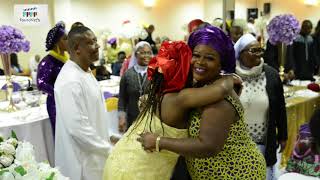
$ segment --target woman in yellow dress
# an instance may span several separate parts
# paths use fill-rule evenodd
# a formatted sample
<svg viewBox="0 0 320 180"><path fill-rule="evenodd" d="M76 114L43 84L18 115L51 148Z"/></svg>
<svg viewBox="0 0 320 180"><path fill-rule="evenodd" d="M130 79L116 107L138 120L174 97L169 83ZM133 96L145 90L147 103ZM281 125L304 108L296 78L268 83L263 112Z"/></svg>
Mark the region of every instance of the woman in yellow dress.
<svg viewBox="0 0 320 180"><path fill-rule="evenodd" d="M167 151L163 151L156 153L146 153L137 139L142 132L154 132L166 137L177 138L184 138L188 137L187 126L188 109L203 106L220 100L233 89L233 81L231 76L227 76L221 79L212 85L201 88L182 88L190 87L188 84L192 83L192 75L189 71L192 53L188 46L183 42L164 42L161 47L159 54L150 61L148 68L148 77L150 81L147 91L147 98L143 109L135 122L124 135L122 139L117 143L106 161L104 172L104 180L153 180L155 179L168 180L171 176L179 155L173 152Z"/></svg>
<svg viewBox="0 0 320 180"><path fill-rule="evenodd" d="M243 115L243 108L235 92L231 92L224 100L193 110L190 116L189 127L189 134L190 138L179 138L165 137L160 134L143 133L139 139L146 150L155 150L161 152L174 152L185 156L188 169L190 175L193 180L217 180L224 179L228 180L232 179L243 180L253 179L258 180L265 180L266 172L266 163L263 156L259 151L249 135L246 128ZM207 26L192 33L189 38L188 45L193 51L192 63L193 77L197 81L196 86L203 87L216 82L221 78L220 71L231 73L235 71L235 55L232 42L221 29L211 26Z"/></svg>

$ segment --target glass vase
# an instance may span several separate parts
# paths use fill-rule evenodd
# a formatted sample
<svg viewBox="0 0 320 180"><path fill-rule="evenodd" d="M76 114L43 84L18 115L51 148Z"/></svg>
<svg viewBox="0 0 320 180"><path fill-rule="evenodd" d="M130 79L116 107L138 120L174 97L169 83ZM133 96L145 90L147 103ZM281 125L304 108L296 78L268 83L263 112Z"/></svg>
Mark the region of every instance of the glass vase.
<svg viewBox="0 0 320 180"><path fill-rule="evenodd" d="M0 54L0 55L2 62L3 67L5 76L6 78L6 83L7 99L9 102L9 106L4 109L1 110L8 112L13 112L17 111L17 109L13 102L12 98L13 90L13 84L11 78L11 67L10 54Z"/></svg>

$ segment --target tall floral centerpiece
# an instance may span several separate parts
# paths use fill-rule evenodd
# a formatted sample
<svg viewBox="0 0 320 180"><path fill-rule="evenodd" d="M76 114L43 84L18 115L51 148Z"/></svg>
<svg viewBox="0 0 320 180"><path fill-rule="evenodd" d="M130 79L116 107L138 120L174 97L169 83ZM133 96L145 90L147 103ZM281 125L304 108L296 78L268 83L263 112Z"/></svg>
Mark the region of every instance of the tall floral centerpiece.
<svg viewBox="0 0 320 180"><path fill-rule="evenodd" d="M283 80L284 74L284 69L286 50L286 46L292 44L294 39L297 37L300 31L300 27L299 22L293 15L289 14L285 14L283 15L279 15L275 17L272 19L267 27L267 31L269 36L269 40L271 44L279 46L278 47L278 55L279 59L278 59L280 66L279 70L281 79Z"/></svg>
<svg viewBox="0 0 320 180"><path fill-rule="evenodd" d="M1 27L0 25L0 56L2 61L4 72L6 77L7 91L7 98L9 101L9 105L6 109L6 111L11 112L16 111L16 108L13 103L12 99L13 85L11 79L11 69L10 54L13 53L17 53L21 51L28 52L30 48L30 42L25 39L25 37L21 31L11 26L2 25Z"/></svg>

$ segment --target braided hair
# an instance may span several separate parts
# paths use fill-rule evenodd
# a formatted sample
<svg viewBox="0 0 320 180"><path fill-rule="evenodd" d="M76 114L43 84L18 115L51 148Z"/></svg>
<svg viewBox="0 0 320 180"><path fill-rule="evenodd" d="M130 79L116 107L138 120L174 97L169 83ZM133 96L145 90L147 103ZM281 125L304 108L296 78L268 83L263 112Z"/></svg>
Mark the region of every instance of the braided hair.
<svg viewBox="0 0 320 180"><path fill-rule="evenodd" d="M165 81L164 76L163 74L157 71L153 76L152 80L150 82L147 86L145 90L147 97L147 99L143 102L143 107L138 116L137 119L138 122L134 125L134 129L141 123L144 118L149 118L150 116L149 127L149 131L152 132L151 126L153 119L153 115L157 113L158 111L160 122L161 120L162 131L162 135L164 135L164 131L163 122L161 116L161 106L163 98L166 93L163 93L164 81ZM186 80L185 88L189 88L193 87L193 80L192 71L189 71L187 81ZM144 130L145 130L147 126L147 122L144 126Z"/></svg>
<svg viewBox="0 0 320 180"><path fill-rule="evenodd" d="M145 90L145 95L147 95L147 99L143 102L143 107L137 118L138 122L134 125L134 129L140 124L145 117L149 118L150 116L149 129L151 133L152 131L151 126L153 118L153 115L159 112L159 118L162 123L161 116L161 106L164 95L162 92L164 80L164 75L161 73L157 71L153 76L153 77L150 82L147 86ZM163 125L161 122L162 130L162 131L164 135L164 130ZM146 123L144 127L144 131L146 129L147 123Z"/></svg>
<svg viewBox="0 0 320 180"><path fill-rule="evenodd" d="M155 57L150 60L148 67L148 78L150 81L145 90L147 97L143 103L143 107L140 113L137 118L138 122L132 127L135 128L146 118L150 119L144 126L144 131L149 123L149 131L152 132L152 127L153 117L155 114L159 114L159 118L161 122L162 130L163 135L164 133L164 129L161 116L161 107L163 98L166 93L178 92L185 87L189 87L192 82L192 71L189 70L191 61L192 53L188 45L181 41L176 41L172 42L163 42L160 49L159 54Z"/></svg>

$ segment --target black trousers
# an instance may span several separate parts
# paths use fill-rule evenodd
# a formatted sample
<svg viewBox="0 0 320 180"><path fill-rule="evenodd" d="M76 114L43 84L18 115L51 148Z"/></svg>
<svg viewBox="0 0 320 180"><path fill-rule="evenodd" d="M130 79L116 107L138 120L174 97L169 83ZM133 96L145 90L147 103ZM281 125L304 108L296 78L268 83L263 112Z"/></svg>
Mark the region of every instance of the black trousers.
<svg viewBox="0 0 320 180"><path fill-rule="evenodd" d="M173 174L171 178L171 180L191 180L191 178L188 172L185 160L185 158L181 156L178 159L178 160L174 170Z"/></svg>

